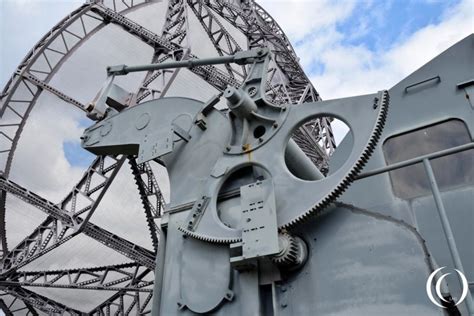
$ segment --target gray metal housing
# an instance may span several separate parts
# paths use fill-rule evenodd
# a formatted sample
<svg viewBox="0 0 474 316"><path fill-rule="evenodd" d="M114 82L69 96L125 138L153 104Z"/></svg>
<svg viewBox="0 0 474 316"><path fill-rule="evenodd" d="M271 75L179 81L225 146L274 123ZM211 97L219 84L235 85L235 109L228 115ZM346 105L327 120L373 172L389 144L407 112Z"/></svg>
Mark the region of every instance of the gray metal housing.
<svg viewBox="0 0 474 316"><path fill-rule="evenodd" d="M162 239L166 244L158 258L157 275L161 282L155 284L155 293L161 293L160 297L155 296L153 314L158 315L193 315L192 310L221 315L444 315L444 311L430 302L425 291L425 283L430 273L438 266L455 267L432 196L428 195L406 200L394 196L384 151L384 143L393 136L455 118L463 121L469 131L470 141L462 149L470 149L468 159L472 159L472 138L474 127L472 80L474 65L474 35L471 35L443 53L389 90L391 101L387 124L381 139L363 173L336 204L328 208L323 215L313 217L305 223L292 227L291 232L305 240L309 247L309 259L300 270L285 274L282 281L266 283L255 271L237 271L229 268L229 246L209 243L184 236L178 229L187 216L187 211L170 214ZM472 282L474 278L474 259L472 247L473 185L469 184L449 189L440 194L445 207L467 278ZM337 149L331 162L335 168L348 156L352 141L349 135ZM450 282L447 287L454 300L461 295L458 282ZM467 315L466 303L457 306L462 315Z"/></svg>

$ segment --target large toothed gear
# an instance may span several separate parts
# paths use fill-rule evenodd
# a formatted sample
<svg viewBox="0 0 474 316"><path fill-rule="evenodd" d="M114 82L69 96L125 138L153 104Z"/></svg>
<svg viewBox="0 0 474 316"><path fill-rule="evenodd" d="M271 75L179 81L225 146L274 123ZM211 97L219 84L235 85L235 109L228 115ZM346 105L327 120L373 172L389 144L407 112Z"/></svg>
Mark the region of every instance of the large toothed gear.
<svg viewBox="0 0 474 316"><path fill-rule="evenodd" d="M382 91L376 94L297 105L288 105L284 114L284 120L282 124L262 137L260 141L265 146L260 146L254 149L250 148L239 153L225 153L217 162L214 170L225 170L225 174L221 175L217 171L215 177L211 176L206 185L207 189L203 195L210 198L207 209L197 214L199 219L193 227L180 226L180 230L191 237L206 241L218 243L231 243L241 241L242 231L238 224L231 227L220 219L221 210L217 210L218 196L225 181L242 166L254 165L264 170L259 179L271 179L273 183L276 202L277 225L280 230L289 229L310 217L318 214L339 197L348 187L362 169L369 159L380 138L386 120L389 103L389 96L387 91ZM314 117L330 116L340 119L349 126L353 145L352 150L338 169L322 179L312 180L298 178L290 171L284 160L284 151L292 134L296 128L304 122Z"/></svg>
<svg viewBox="0 0 474 316"><path fill-rule="evenodd" d="M338 184L332 188L328 190L325 197L321 199L310 209L296 217L292 220L284 224L280 225L280 228L286 229L306 219L311 216L317 215L321 211L325 209L329 204L337 199L346 190L368 161L374 150L381 136L387 117L389 102L389 96L388 91L379 92L380 98L375 96L373 105L374 109L380 108L372 133L368 139L364 149L357 160L356 159L352 166L340 180Z"/></svg>

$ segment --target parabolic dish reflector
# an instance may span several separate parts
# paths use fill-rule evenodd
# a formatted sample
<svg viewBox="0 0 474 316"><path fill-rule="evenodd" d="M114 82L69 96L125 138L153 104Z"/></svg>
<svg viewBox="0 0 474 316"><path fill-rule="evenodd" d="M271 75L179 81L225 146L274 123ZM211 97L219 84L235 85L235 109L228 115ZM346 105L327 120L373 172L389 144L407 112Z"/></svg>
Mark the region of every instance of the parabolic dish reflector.
<svg viewBox="0 0 474 316"><path fill-rule="evenodd" d="M0 237L1 275L3 279L0 300L20 315L60 313L73 314L145 314L150 312L154 277L154 259L159 246L158 224L161 213L170 193L165 169L156 163L136 164L125 157L95 157L81 148L79 138L85 127L92 125L85 111L104 83L107 66L119 64L131 65L231 55L238 51L261 46L269 46L275 57L269 69L267 98L276 104L319 101L319 96L302 70L290 43L276 22L255 2L214 0L207 2L194 0L146 1L111 1L89 1L63 19L33 47L6 85L1 95L0 152L1 164ZM227 85L239 86L247 74L247 67L231 64L133 74L115 78L115 83L133 94L130 106L165 96L180 96L205 101L224 90ZM323 118L308 123L294 138L303 150L320 169L327 169L326 160L335 147L329 121ZM216 106L223 109L227 106L222 102Z"/></svg>

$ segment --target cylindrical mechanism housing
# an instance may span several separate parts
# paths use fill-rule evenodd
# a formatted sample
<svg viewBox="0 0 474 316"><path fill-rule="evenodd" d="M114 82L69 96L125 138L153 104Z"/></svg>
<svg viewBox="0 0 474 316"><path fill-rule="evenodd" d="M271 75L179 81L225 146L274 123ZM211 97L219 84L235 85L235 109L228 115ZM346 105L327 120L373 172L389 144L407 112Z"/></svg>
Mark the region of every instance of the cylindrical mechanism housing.
<svg viewBox="0 0 474 316"><path fill-rule="evenodd" d="M239 90L231 86L230 86L225 89L223 96L227 99L227 104L229 108L237 117L249 119L251 117L252 113L257 112L257 106L253 100L252 100L248 94L241 90Z"/></svg>
<svg viewBox="0 0 474 316"><path fill-rule="evenodd" d="M289 170L297 177L306 180L320 180L326 178L313 163L304 153L294 140L290 139L286 148L285 155L285 160Z"/></svg>

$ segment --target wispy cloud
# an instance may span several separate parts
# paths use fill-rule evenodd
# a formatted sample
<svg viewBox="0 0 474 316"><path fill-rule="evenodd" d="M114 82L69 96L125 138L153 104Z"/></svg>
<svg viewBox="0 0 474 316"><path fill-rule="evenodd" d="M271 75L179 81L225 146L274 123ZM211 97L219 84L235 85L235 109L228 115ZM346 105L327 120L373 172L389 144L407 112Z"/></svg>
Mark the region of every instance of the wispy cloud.
<svg viewBox="0 0 474 316"><path fill-rule="evenodd" d="M416 9L423 4L406 1L401 2L355 1L330 2L326 1L267 1L259 1L274 17L291 39L305 69L312 79L313 83L324 99L367 93L390 87L443 51L472 32L474 28L473 2L469 0L458 2L434 2L438 7L422 6L432 10L422 17ZM400 19L393 18L403 6L413 6L412 14Z"/></svg>
<svg viewBox="0 0 474 316"><path fill-rule="evenodd" d="M473 0L465 0L461 2L425 1L439 7L437 11L428 12L421 23L419 14L403 16L394 22L394 5L401 2L407 4L411 1L361 1L265 0L259 2L272 14L292 41L304 67L324 99L374 92L380 89L388 88L453 44L473 31ZM80 176L85 169L72 164L65 151L64 144L77 142L83 128L81 115L45 93L34 111L23 133L16 155L12 175L13 179L54 201L58 201ZM0 36L2 43L0 47L0 58L1 80L5 81L22 57L47 30L78 3L69 4L70 9L58 8L60 1L8 0L0 3ZM114 231L122 233L138 243L148 237L143 221L132 225L126 221L142 216L138 198L128 198L130 192L135 195L136 190L129 173L123 171L92 219ZM111 40L114 36L102 36L89 41L90 58L86 67L79 67L78 54L62 66L65 73L74 74L71 85L67 86L68 76L53 84L63 83L61 89L75 96L79 85L82 98L94 94L102 81L97 79L110 60L98 63L99 54L94 54L105 39ZM76 256L76 260L87 261L88 247L84 246L84 252L78 255L73 246L60 255L56 254L43 262L44 267L59 258L69 259ZM15 222L7 221L9 234L20 234L22 238L27 233L20 221ZM138 45L122 45L112 51L114 57L128 50L135 49L143 55L143 50ZM33 17L28 23L16 23L23 9L30 11L23 20ZM6 11L7 5L15 6L14 11ZM89 45L83 45L79 52L87 51ZM181 89L187 84L184 80L178 83ZM154 21L155 12L151 12L149 21ZM90 265L98 261L90 258ZM107 28L98 34L106 34ZM341 138L342 131L335 136ZM342 127L336 126L340 132ZM15 231L15 227L23 228ZM168 185L165 190L169 193Z"/></svg>

